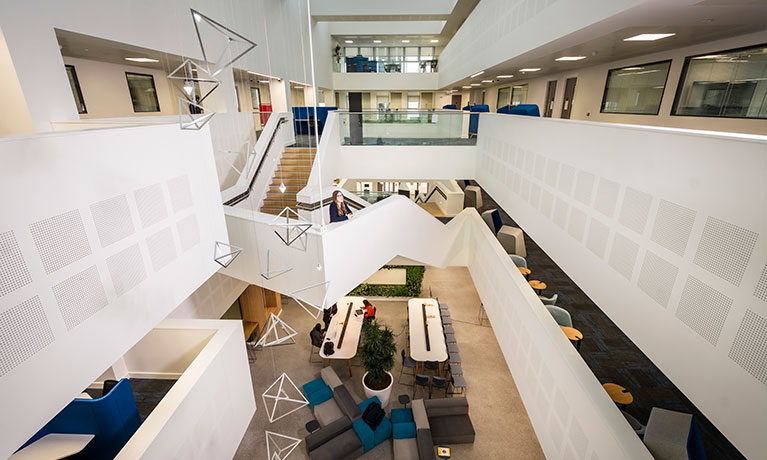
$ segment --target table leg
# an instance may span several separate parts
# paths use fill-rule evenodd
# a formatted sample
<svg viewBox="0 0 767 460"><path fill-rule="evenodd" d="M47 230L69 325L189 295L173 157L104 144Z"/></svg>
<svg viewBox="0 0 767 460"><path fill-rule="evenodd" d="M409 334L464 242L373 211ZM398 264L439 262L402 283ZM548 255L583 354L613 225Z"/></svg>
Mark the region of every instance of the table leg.
<svg viewBox="0 0 767 460"><path fill-rule="evenodd" d="M579 351L580 349L581 344L582 340L583 339L579 339L578 341L577 339L576 346L576 350Z"/></svg>
<svg viewBox="0 0 767 460"><path fill-rule="evenodd" d="M351 360L352 359L348 359L347 362L349 372L349 376L352 377Z"/></svg>
<svg viewBox="0 0 767 460"><path fill-rule="evenodd" d="M327 366L330 366L331 365L331 361L329 358L327 361Z"/></svg>

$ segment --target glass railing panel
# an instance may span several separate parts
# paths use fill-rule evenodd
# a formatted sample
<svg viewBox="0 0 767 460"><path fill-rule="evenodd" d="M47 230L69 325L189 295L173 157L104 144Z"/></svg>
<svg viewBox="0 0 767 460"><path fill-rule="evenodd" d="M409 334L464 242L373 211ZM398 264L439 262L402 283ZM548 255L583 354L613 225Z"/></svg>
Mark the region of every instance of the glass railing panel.
<svg viewBox="0 0 767 460"><path fill-rule="evenodd" d="M469 113L447 110L381 110L383 111L339 112L341 145L476 145L476 133L471 131L471 117Z"/></svg>
<svg viewBox="0 0 767 460"><path fill-rule="evenodd" d="M368 191L354 192L354 194L369 203L372 204L376 203L392 195L397 194L397 192L385 191L372 191L366 190Z"/></svg>

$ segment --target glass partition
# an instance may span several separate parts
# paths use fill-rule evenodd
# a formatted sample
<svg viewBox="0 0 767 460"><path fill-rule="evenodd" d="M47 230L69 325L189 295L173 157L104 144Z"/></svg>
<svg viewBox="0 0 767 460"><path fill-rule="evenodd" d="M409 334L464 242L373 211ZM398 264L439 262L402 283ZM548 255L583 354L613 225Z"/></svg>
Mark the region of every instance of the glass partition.
<svg viewBox="0 0 767 460"><path fill-rule="evenodd" d="M476 145L476 135L469 136L470 114L454 111L419 110L381 110L383 111L346 112L339 112L341 145Z"/></svg>
<svg viewBox="0 0 767 460"><path fill-rule="evenodd" d="M658 115L671 60L661 62L632 66L609 70L601 109L601 113L639 114Z"/></svg>

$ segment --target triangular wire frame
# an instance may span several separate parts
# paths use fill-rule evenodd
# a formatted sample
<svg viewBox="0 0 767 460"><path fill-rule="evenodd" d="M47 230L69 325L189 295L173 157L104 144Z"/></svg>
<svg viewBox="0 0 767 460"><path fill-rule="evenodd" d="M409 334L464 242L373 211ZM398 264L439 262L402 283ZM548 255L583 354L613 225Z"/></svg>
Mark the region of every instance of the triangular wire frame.
<svg viewBox="0 0 767 460"><path fill-rule="evenodd" d="M210 76L214 77L225 68L230 65L257 46L257 44L208 17L195 10L190 8L201 51L207 67L207 71ZM227 37L227 43L218 59L212 62L208 57L203 43L198 24L202 19L213 28ZM221 63L232 42L238 42L247 45L246 49L230 60L225 63ZM213 62L218 63L212 68L211 66Z"/></svg>
<svg viewBox="0 0 767 460"><path fill-rule="evenodd" d="M262 398L267 411L267 415L271 423L284 417L308 405L310 405L301 391L296 386L286 373L283 373L267 390L262 393ZM277 406L280 401L289 401L300 405L282 415L275 417ZM285 390L285 381L286 379L298 395L298 398L291 398ZM270 411L267 399L274 400L274 405ZM276 385L277 387L276 395L269 394Z"/></svg>
<svg viewBox="0 0 767 460"><path fill-rule="evenodd" d="M190 81L200 83L208 83L213 84L213 87L203 95L200 95L200 100L196 101L196 90L192 84L192 93L187 93L175 86L189 102L197 102L202 103L222 82L214 77L204 78L199 76L202 73L208 74L207 70L190 59L186 59L185 61L170 73L168 75L168 79L175 80L181 80L185 82ZM194 70L196 70L198 75L194 77ZM192 69L193 65L196 69Z"/></svg>
<svg viewBox="0 0 767 460"><path fill-rule="evenodd" d="M227 268L236 258L244 249L227 243L216 241L214 247L214 261L220 265L224 268ZM223 262L227 257L229 257L228 262Z"/></svg>
<svg viewBox="0 0 767 460"><path fill-rule="evenodd" d="M296 342L294 338L297 334L297 332L273 313L270 313L270 316L267 322L267 326L261 338L257 341L255 346L267 347L285 344L289 339L291 344L295 344ZM278 324L287 335L280 338L277 328ZM274 333L274 340L267 342L268 337L272 333Z"/></svg>
<svg viewBox="0 0 767 460"><path fill-rule="evenodd" d="M267 456L269 460L285 460L300 443L300 439L277 433L265 430L266 440ZM289 440L291 442L286 446L280 447L278 442L276 441L275 437Z"/></svg>
<svg viewBox="0 0 767 460"><path fill-rule="evenodd" d="M292 291L288 295L294 299L312 318L317 319L319 315L327 306L327 297L330 284L330 280L322 282ZM325 286L325 290L322 303L318 306L312 303L295 294L305 291L324 285ZM314 312L309 309L310 307Z"/></svg>
<svg viewBox="0 0 767 460"><path fill-rule="evenodd" d="M294 269L292 267L285 269L270 270L270 251L268 248L267 252L266 263L266 271L259 273L265 280L270 280L290 271Z"/></svg>
<svg viewBox="0 0 767 460"><path fill-rule="evenodd" d="M180 97L178 99L179 122L180 128L184 130L200 130L216 113L196 103ZM195 118L188 107L191 105L205 111L205 113ZM185 116L187 117L185 122Z"/></svg>
<svg viewBox="0 0 767 460"><path fill-rule="evenodd" d="M271 225L281 227L285 229L285 236L276 230L274 230L275 234L288 246L290 246L307 231L314 225L309 221L300 216L297 212L286 206L272 221ZM291 213L293 217L294 222L291 222ZM291 234L291 231L297 231L298 233Z"/></svg>
<svg viewBox="0 0 767 460"><path fill-rule="evenodd" d="M256 154L255 150L253 148L250 139L246 144L244 155L245 155L245 165L242 170L238 169L234 164L234 161L230 161L228 158L224 157L224 159L234 171L236 171L241 177L245 172L247 177L254 162L250 162L250 158ZM223 150L222 153L236 158L244 154L242 151L227 150Z"/></svg>

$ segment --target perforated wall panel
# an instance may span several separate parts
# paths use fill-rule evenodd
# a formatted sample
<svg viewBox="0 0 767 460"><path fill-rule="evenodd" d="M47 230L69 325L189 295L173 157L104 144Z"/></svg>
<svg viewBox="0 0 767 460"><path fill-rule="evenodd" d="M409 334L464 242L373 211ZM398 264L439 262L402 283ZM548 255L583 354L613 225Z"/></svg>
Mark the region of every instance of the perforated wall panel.
<svg viewBox="0 0 767 460"><path fill-rule="evenodd" d="M193 205L192 196L188 176L184 175L173 179L168 182L168 187L172 204L173 211L176 213Z"/></svg>
<svg viewBox="0 0 767 460"><path fill-rule="evenodd" d="M574 180L575 168L572 166L566 164L562 164L560 169L559 182L559 190L565 195L569 196L572 190Z"/></svg>
<svg viewBox="0 0 767 460"><path fill-rule="evenodd" d="M158 271L177 258L177 253L170 226L152 235L147 238L147 246L154 271Z"/></svg>
<svg viewBox="0 0 767 460"><path fill-rule="evenodd" d="M525 154L525 171L528 176L533 176L535 158L535 154L531 151L526 151Z"/></svg>
<svg viewBox="0 0 767 460"><path fill-rule="evenodd" d="M164 195L161 184L155 184L150 186L139 189L134 192L134 196L140 216L142 227L146 228L167 218L168 214Z"/></svg>
<svg viewBox="0 0 767 460"><path fill-rule="evenodd" d="M106 306L108 302L96 265L91 267L53 286L53 292L68 330L72 329Z"/></svg>
<svg viewBox="0 0 767 460"><path fill-rule="evenodd" d="M569 234L579 242L583 240L586 222L587 217L585 213L579 209L574 206L571 211L570 219L568 229Z"/></svg>
<svg viewBox="0 0 767 460"><path fill-rule="evenodd" d="M754 294L755 297L767 303L767 265L766 263L762 272L755 289Z"/></svg>
<svg viewBox="0 0 767 460"><path fill-rule="evenodd" d="M647 219L652 202L652 197L648 194L628 187L625 192L622 207L620 213L619 222L628 228L642 235L646 225Z"/></svg>
<svg viewBox="0 0 767 460"><path fill-rule="evenodd" d="M91 206L91 211L100 241L102 247L106 247L131 235L135 232L126 195L121 195L116 197L102 201Z"/></svg>
<svg viewBox="0 0 767 460"><path fill-rule="evenodd" d="M552 219L555 224L564 230L568 219L569 208L569 204L563 200L557 196L554 214Z"/></svg>
<svg viewBox="0 0 767 460"><path fill-rule="evenodd" d="M684 256L692 228L695 222L696 212L686 207L661 199L651 235L653 241L679 255Z"/></svg>
<svg viewBox="0 0 767 460"><path fill-rule="evenodd" d="M540 210L543 215L547 218L551 218L551 215L553 207L554 198L552 194L547 190L543 189L541 193L540 204Z"/></svg>
<svg viewBox="0 0 767 460"><path fill-rule="evenodd" d="M546 158L540 155L536 155L535 170L535 176L538 180L543 181L544 179L544 175L546 162Z"/></svg>
<svg viewBox="0 0 767 460"><path fill-rule="evenodd" d="M584 204L590 207L595 179L594 175L585 171L579 171L575 191L575 199Z"/></svg>
<svg viewBox="0 0 767 460"><path fill-rule="evenodd" d="M177 228L182 250L185 252L198 244L200 239L198 223L195 215L193 214L181 220L177 224Z"/></svg>
<svg viewBox="0 0 767 460"><path fill-rule="evenodd" d="M609 258L609 265L617 272L629 280L631 280L636 262L637 255L639 250L639 244L627 238L621 234L616 232L613 241L612 247Z"/></svg>
<svg viewBox="0 0 767 460"><path fill-rule="evenodd" d="M525 201L529 201L530 191L530 182L527 178L523 176L521 180L521 188L520 195Z"/></svg>
<svg viewBox="0 0 767 460"><path fill-rule="evenodd" d="M119 297L145 280L147 276L139 245L135 244L107 258L107 264L116 292Z"/></svg>
<svg viewBox="0 0 767 460"><path fill-rule="evenodd" d="M739 287L759 234L720 219L708 216L695 256L694 263L734 285Z"/></svg>
<svg viewBox="0 0 767 460"><path fill-rule="evenodd" d="M592 252L600 258L604 257L607 241L610 231L608 226L597 220L592 218L589 226L589 230L586 242L586 247Z"/></svg>
<svg viewBox="0 0 767 460"><path fill-rule="evenodd" d="M0 378L4 375L54 341L54 336L38 296L35 296L5 311L0 314L0 365Z"/></svg>
<svg viewBox="0 0 767 460"><path fill-rule="evenodd" d="M46 273L51 273L91 254L91 250L79 210L75 210L30 224L29 228L37 248Z"/></svg>
<svg viewBox="0 0 767 460"><path fill-rule="evenodd" d="M604 178L600 178L597 188L597 193L595 199L594 206L597 211L608 217L613 217L620 187L618 183L609 180Z"/></svg>
<svg viewBox="0 0 767 460"><path fill-rule="evenodd" d="M686 284L680 300L676 314L678 318L711 344L716 346L721 332L734 300L692 276L688 276Z"/></svg>
<svg viewBox="0 0 767 460"><path fill-rule="evenodd" d="M767 319L748 309L740 325L734 341L728 355L732 360L762 383L767 385Z"/></svg>
<svg viewBox="0 0 767 460"><path fill-rule="evenodd" d="M533 207L538 208L539 206L541 189L539 185L532 182L530 192L530 203Z"/></svg>
<svg viewBox="0 0 767 460"><path fill-rule="evenodd" d="M560 164L557 161L552 159L548 159L546 167L545 178L545 183L553 188L556 187Z"/></svg>
<svg viewBox="0 0 767 460"><path fill-rule="evenodd" d="M518 195L521 193L521 175L515 172L513 175L513 183L512 188L514 193Z"/></svg>
<svg viewBox="0 0 767 460"><path fill-rule="evenodd" d="M13 231L8 231L0 233L0 297L25 286L32 282L24 259L19 247Z"/></svg>
<svg viewBox="0 0 767 460"><path fill-rule="evenodd" d="M639 276L638 283L639 288L659 304L666 308L678 274L678 267L658 256L651 251L647 251Z"/></svg>

